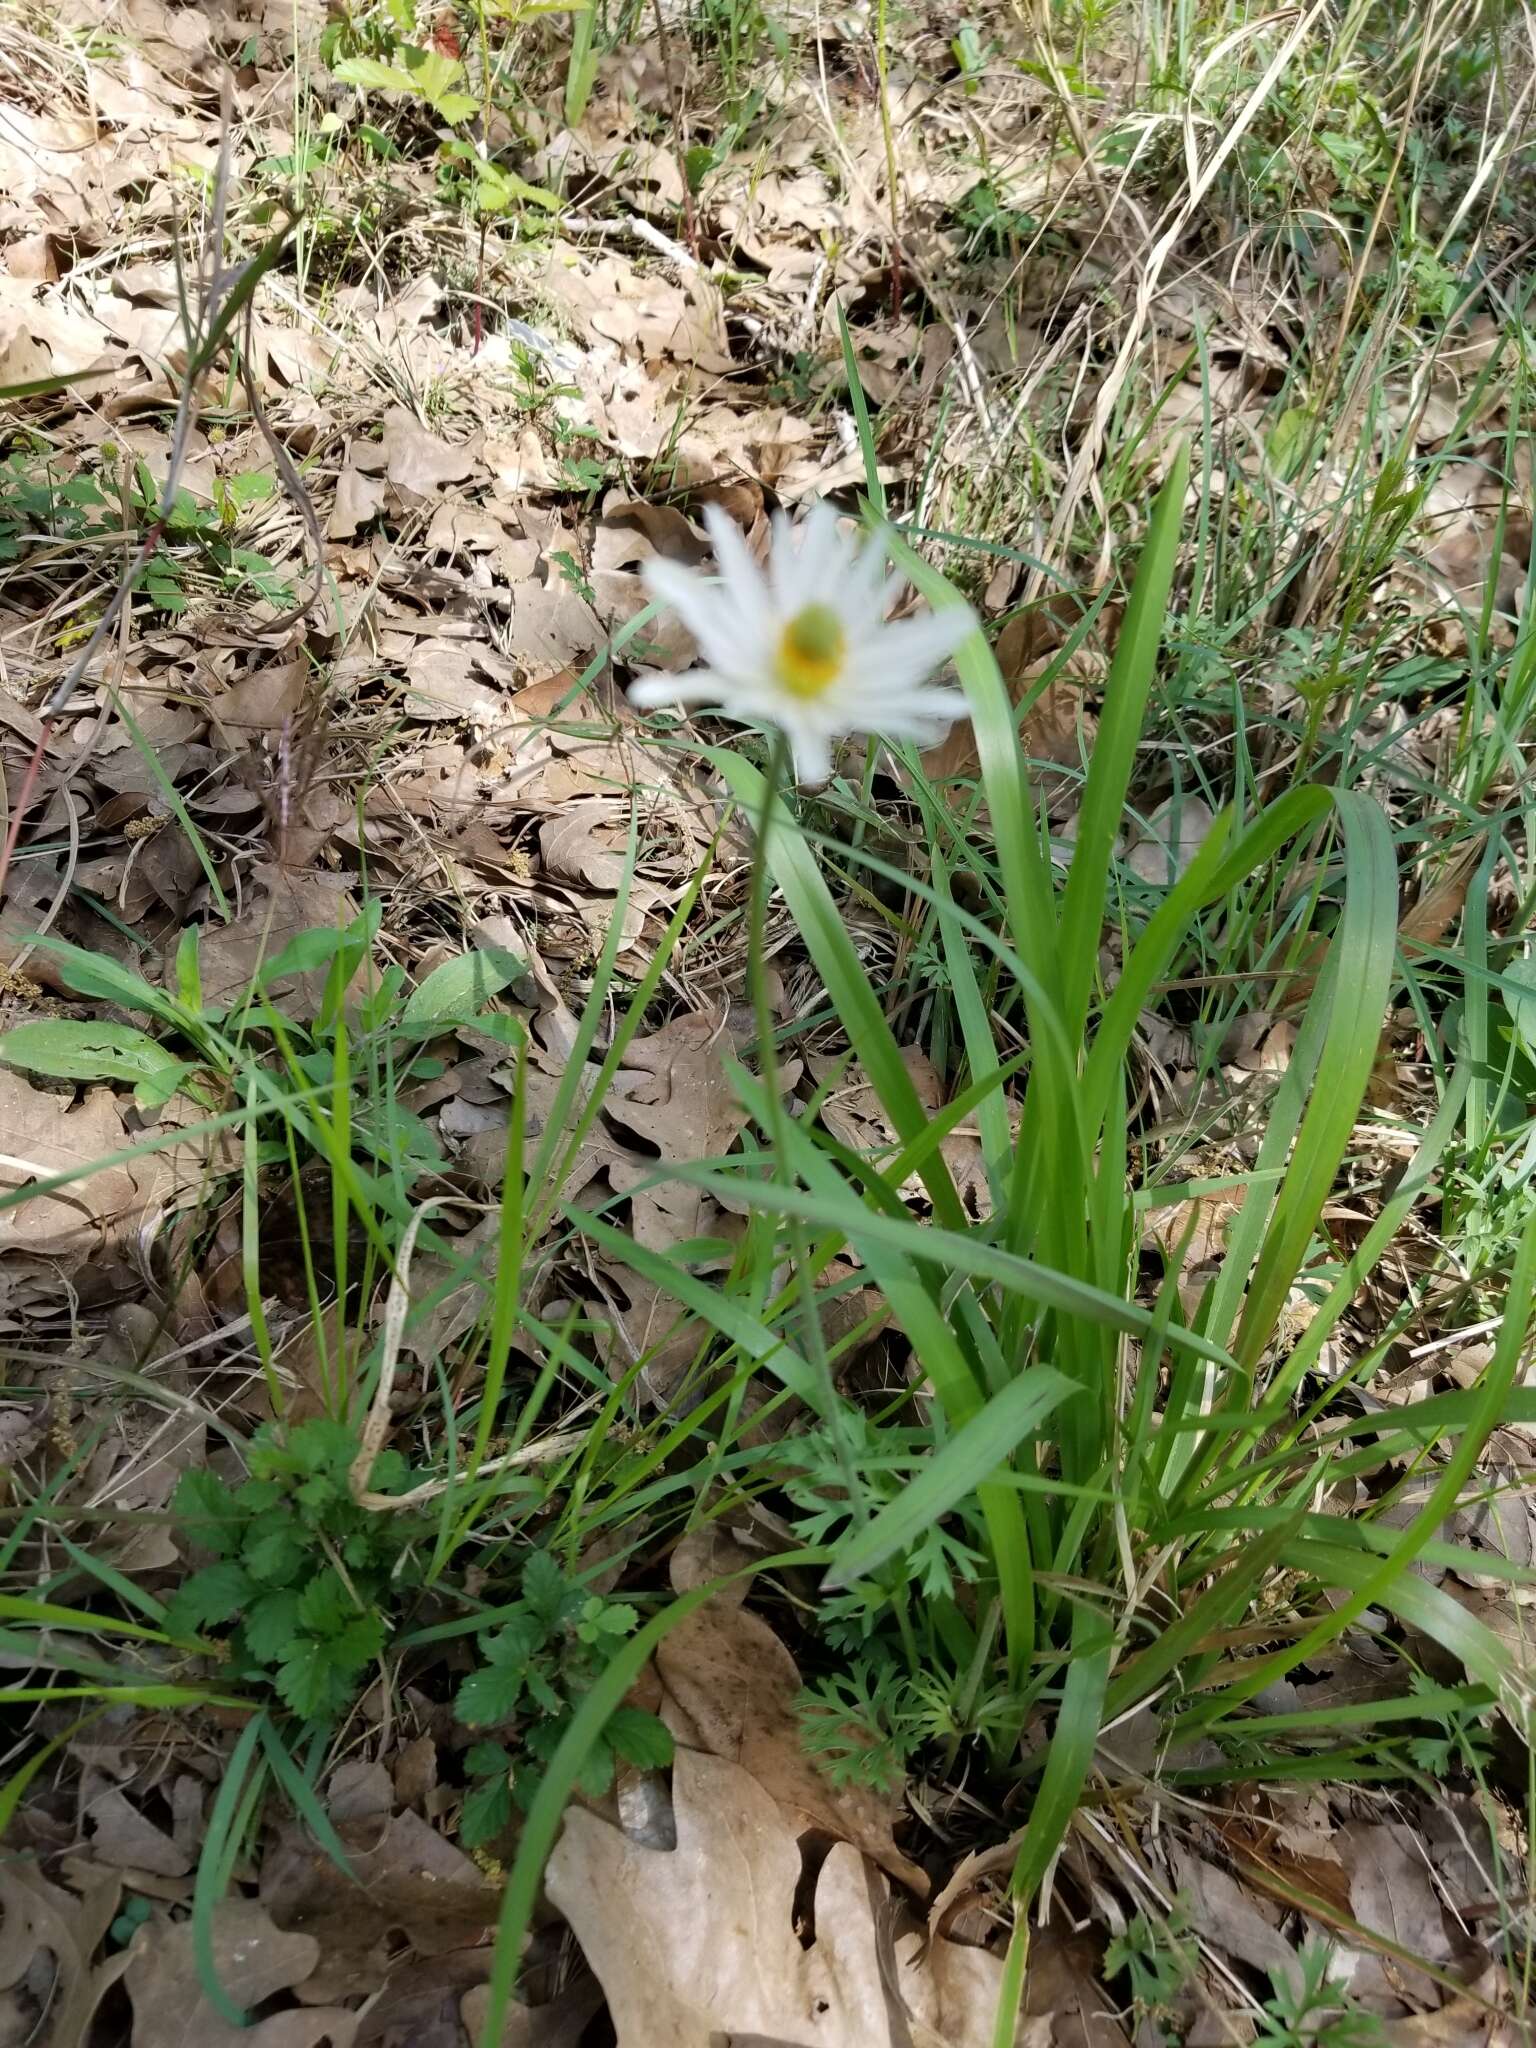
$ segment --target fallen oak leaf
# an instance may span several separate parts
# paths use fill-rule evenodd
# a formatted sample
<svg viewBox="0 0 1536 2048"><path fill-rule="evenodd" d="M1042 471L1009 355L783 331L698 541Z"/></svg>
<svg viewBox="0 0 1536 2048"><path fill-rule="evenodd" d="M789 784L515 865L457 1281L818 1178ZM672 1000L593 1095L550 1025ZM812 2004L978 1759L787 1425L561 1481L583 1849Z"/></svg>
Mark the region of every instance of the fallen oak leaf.
<svg viewBox="0 0 1536 2048"><path fill-rule="evenodd" d="M133 2004L133 2048L323 2048L350 2048L358 2020L355 2014L333 2009L295 2009L267 2016L252 2027L236 2027L216 2011L204 1992L195 1952L193 1923L158 1920L139 1930L130 1948L125 1983ZM210 1942L214 1971L230 2002L248 2011L305 1981L319 1959L319 1945L310 1934L281 1932L261 1905L246 1899L224 1898L211 1913Z"/></svg>
<svg viewBox="0 0 1536 2048"><path fill-rule="evenodd" d="M795 1702L802 1685L796 1661L765 1620L743 1606L745 1586L739 1579L675 1625L657 1649L656 1664L668 1692L690 1724L680 1737L738 1764L795 1820L798 1833L811 1829L851 1843L921 1898L930 1889L925 1874L895 1847L889 1801L871 1787L834 1785L805 1754ZM692 1532L673 1550L672 1579L679 1590L699 1581L700 1532Z"/></svg>
<svg viewBox="0 0 1536 2048"><path fill-rule="evenodd" d="M803 1873L799 1826L748 1771L721 1758L682 1749L672 1769L676 1849L638 1847L613 1825L573 1807L545 1870L546 1891L570 1924L607 1997L618 2048L715 2048L724 2039L796 2043L798 2048L897 2048L916 2041L945 2043L947 2048L991 2048L1003 1963L990 1952L911 1932L892 1940L889 1893L879 1875L848 1842L834 1843L816 1874L806 1941L795 1920ZM1030 2038L1022 2021L1015 2039Z"/></svg>
<svg viewBox="0 0 1536 2048"><path fill-rule="evenodd" d="M384 416L381 438L385 459L385 473L390 484L421 497L429 496L445 485L464 481L480 466L482 436L478 433L461 446L452 446L423 426L405 407L393 407Z"/></svg>

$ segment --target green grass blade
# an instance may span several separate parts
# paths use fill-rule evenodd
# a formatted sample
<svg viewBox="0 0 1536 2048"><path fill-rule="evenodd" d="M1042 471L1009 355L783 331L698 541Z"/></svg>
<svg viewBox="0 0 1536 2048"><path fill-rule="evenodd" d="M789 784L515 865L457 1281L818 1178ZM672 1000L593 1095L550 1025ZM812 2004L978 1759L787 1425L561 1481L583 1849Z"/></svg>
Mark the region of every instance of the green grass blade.
<svg viewBox="0 0 1536 2048"><path fill-rule="evenodd" d="M1078 821L1073 857L1061 907L1061 1021L1070 1039L1085 1034L1102 936L1114 844L1122 825L1125 802L1157 662L1179 543L1189 464L1188 445L1181 445L1155 503L1115 652L1105 684L1103 708Z"/></svg>

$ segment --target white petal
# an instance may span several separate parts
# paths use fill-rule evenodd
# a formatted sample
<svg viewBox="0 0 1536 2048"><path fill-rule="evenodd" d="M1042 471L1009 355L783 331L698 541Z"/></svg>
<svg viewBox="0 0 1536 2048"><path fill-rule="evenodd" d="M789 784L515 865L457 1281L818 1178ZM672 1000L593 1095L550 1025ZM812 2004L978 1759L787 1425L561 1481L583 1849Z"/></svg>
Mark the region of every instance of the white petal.
<svg viewBox="0 0 1536 2048"><path fill-rule="evenodd" d="M801 590L807 562L786 513L781 510L774 513L771 521L772 541L769 559L769 579L773 608L780 622L792 617L802 608Z"/></svg>
<svg viewBox="0 0 1536 2048"><path fill-rule="evenodd" d="M704 508L704 518L713 546L727 602L740 616L741 622L763 637L771 632L771 608L767 586L748 549L738 526L720 506L711 504Z"/></svg>
<svg viewBox="0 0 1536 2048"><path fill-rule="evenodd" d="M885 551L880 539L868 539L847 571L838 601L844 620L861 635L881 624L890 601L901 586L901 577L887 577Z"/></svg>
<svg viewBox="0 0 1536 2048"><path fill-rule="evenodd" d="M643 576L649 593L676 613L693 636L709 666L727 675L750 669L757 658L762 636L723 590L711 587L700 576L676 563L659 558L646 563Z"/></svg>
<svg viewBox="0 0 1536 2048"><path fill-rule="evenodd" d="M801 725L789 732L797 783L804 787L818 787L829 779L832 767L832 750L829 736Z"/></svg>
<svg viewBox="0 0 1536 2048"><path fill-rule="evenodd" d="M644 710L679 707L694 704L719 704L732 694L729 680L703 667L678 675L654 672L636 678L628 687L628 701L633 708Z"/></svg>
<svg viewBox="0 0 1536 2048"><path fill-rule="evenodd" d="M891 696L886 700L881 731L897 731L899 723L912 720L923 723L939 722L946 725L969 715L970 706L963 692L934 686Z"/></svg>
<svg viewBox="0 0 1536 2048"><path fill-rule="evenodd" d="M804 601L823 603L835 610L848 630L865 631L869 622L858 605L850 605L849 594L860 556L856 535L841 532L842 514L827 501L820 501L814 510L801 547L808 560L803 579Z"/></svg>
<svg viewBox="0 0 1536 2048"><path fill-rule="evenodd" d="M978 624L969 606L956 605L908 618L883 627L876 642L881 663L889 670L927 675L957 650Z"/></svg>

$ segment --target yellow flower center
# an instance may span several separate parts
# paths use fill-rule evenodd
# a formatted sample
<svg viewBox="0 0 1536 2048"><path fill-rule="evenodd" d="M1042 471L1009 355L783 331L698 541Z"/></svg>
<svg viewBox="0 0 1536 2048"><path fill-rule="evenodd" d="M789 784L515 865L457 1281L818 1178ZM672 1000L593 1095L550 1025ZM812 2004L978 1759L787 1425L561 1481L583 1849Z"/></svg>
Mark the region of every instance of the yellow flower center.
<svg viewBox="0 0 1536 2048"><path fill-rule="evenodd" d="M842 667L845 648L845 633L836 612L826 604L814 603L803 608L784 626L774 665L778 681L792 696L809 700L820 696L836 679Z"/></svg>

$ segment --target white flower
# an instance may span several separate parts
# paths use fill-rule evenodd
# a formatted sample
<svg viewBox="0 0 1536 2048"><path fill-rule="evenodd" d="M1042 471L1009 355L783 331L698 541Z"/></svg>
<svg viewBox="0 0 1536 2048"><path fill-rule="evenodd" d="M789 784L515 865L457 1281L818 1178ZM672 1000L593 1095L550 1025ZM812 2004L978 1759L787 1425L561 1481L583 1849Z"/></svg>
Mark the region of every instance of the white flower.
<svg viewBox="0 0 1536 2048"><path fill-rule="evenodd" d="M697 641L705 666L680 675L650 674L634 682L629 701L641 710L674 705L705 705L741 722L775 724L789 737L798 781L818 785L831 774L833 740L842 734L875 734L932 745L968 707L963 692L926 681L976 625L970 609L959 605L887 625L884 616L900 579L887 580L884 550L875 542L859 548L839 532L836 510L823 501L812 509L796 537L779 516L766 580L752 560L739 530L717 506L705 510L720 577L717 584L669 560L652 561L645 571L650 592L677 612Z"/></svg>

